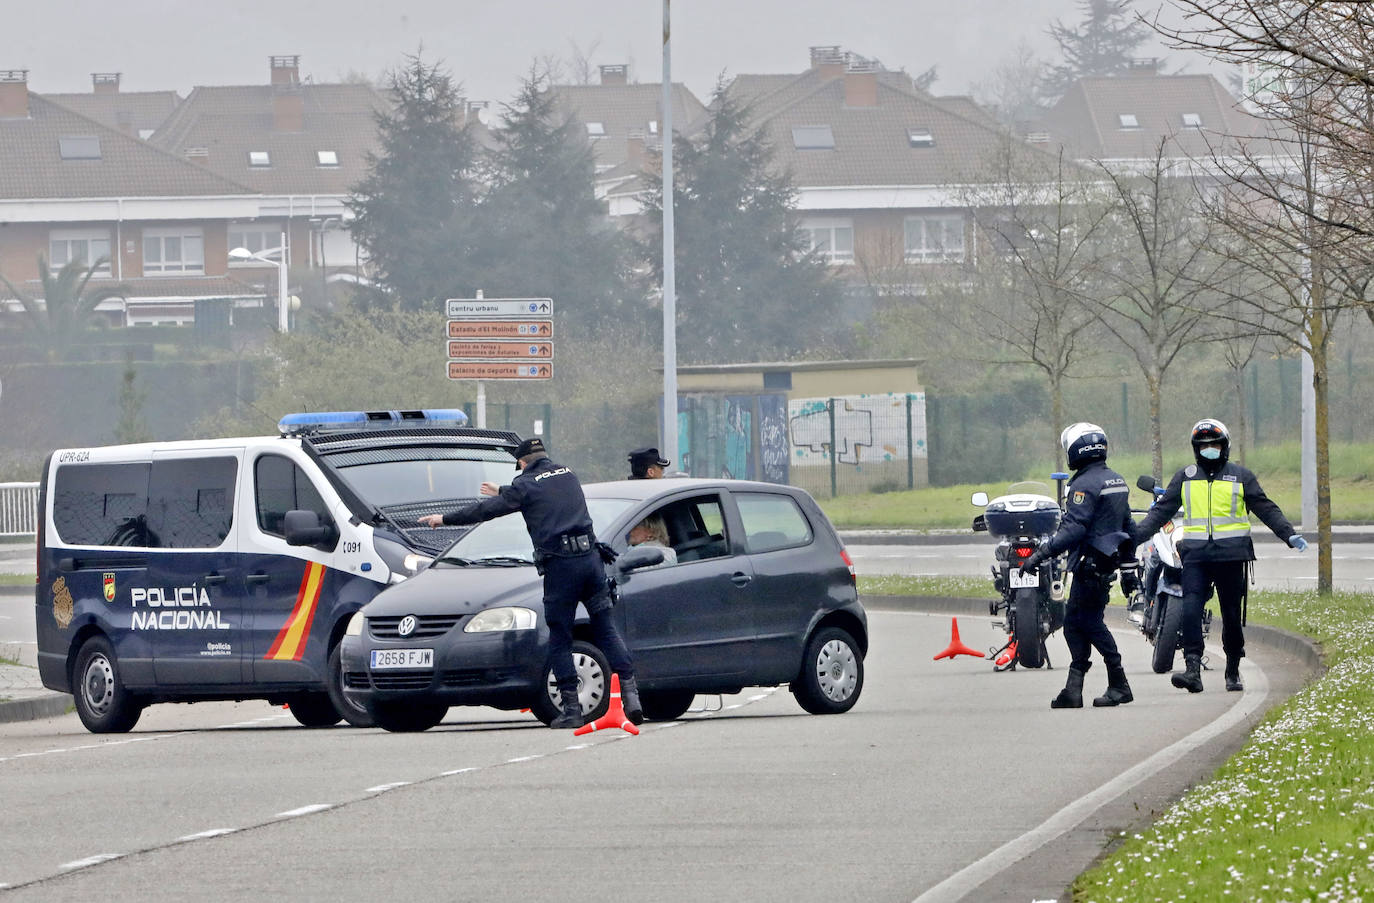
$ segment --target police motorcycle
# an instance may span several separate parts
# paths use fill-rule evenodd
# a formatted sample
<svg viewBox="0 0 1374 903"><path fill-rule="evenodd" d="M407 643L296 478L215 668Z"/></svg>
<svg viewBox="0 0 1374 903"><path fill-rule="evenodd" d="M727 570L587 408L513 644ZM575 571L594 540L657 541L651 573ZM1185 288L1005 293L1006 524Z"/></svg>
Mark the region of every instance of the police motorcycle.
<svg viewBox="0 0 1374 903"><path fill-rule="evenodd" d="M995 562L990 568L998 597L988 602L991 615L1003 614L1003 621L994 623L1007 631L1007 643L990 653L996 671L1014 670L1017 665L1029 668L1051 667L1045 640L1063 625L1065 610L1065 556L1057 556L1028 571L1018 566L1055 533L1060 521L1064 482L1070 475L1057 472L1051 475L1058 487L1057 496L1051 496L1047 484L1033 480L1010 484L1007 493L991 499L982 490L972 494L971 503L985 510L972 521L973 532L987 532L997 541L994 552Z"/></svg>
<svg viewBox="0 0 1374 903"><path fill-rule="evenodd" d="M1159 532L1136 549L1136 560L1139 576L1136 588L1128 600L1128 618L1137 624L1142 634L1153 645L1152 666L1154 673L1163 674L1172 671L1176 651L1182 648L1181 620L1182 612L1182 567L1178 544L1181 534L1181 513L1163 525ZM1136 482L1137 487L1157 498L1164 494L1164 489L1151 475L1141 475ZM1210 633L1212 611L1208 608L1203 610L1202 625L1204 637Z"/></svg>

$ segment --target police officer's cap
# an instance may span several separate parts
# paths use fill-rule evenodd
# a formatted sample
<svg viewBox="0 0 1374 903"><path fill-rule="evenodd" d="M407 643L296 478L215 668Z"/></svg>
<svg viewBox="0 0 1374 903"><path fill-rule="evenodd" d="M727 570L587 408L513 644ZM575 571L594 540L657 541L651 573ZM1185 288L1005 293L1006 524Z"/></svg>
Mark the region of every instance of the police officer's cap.
<svg viewBox="0 0 1374 903"><path fill-rule="evenodd" d="M522 441L515 451L514 454L517 460L521 459L532 454L541 453L547 453L541 437L532 437Z"/></svg>
<svg viewBox="0 0 1374 903"><path fill-rule="evenodd" d="M631 465L667 467L671 462L661 456L657 448L647 447L631 451L628 455L628 460Z"/></svg>

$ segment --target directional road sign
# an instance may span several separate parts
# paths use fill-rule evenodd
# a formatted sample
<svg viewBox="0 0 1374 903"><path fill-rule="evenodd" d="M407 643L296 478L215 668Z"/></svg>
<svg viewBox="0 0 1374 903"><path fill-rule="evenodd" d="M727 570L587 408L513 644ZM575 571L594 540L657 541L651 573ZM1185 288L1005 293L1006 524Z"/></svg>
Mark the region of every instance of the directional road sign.
<svg viewBox="0 0 1374 903"><path fill-rule="evenodd" d="M500 362L464 362L448 361L448 378L457 380L462 379L489 380L535 380L550 379L553 374L553 364L548 362L530 363Z"/></svg>
<svg viewBox="0 0 1374 903"><path fill-rule="evenodd" d="M548 360L553 358L553 343L549 341L501 341L453 340L448 342L448 358L453 359L493 359L514 360L541 359Z"/></svg>
<svg viewBox="0 0 1374 903"><path fill-rule="evenodd" d="M449 320L447 326L448 338L455 339L505 338L550 339L553 335L553 320L527 318L518 320L495 320L461 319Z"/></svg>
<svg viewBox="0 0 1374 903"><path fill-rule="evenodd" d="M552 300L547 298L521 299L471 299L451 298L446 300L447 317L451 318L504 318L535 317L546 318L552 316Z"/></svg>

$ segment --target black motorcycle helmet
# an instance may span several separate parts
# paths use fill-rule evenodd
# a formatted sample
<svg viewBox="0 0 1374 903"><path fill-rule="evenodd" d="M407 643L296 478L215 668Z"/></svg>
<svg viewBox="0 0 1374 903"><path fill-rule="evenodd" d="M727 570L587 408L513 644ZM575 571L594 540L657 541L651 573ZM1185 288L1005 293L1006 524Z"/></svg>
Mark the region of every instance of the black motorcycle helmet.
<svg viewBox="0 0 1374 903"><path fill-rule="evenodd" d="M1065 428L1061 434L1060 444L1066 453L1070 468L1077 470L1095 461L1105 461L1107 457L1108 441L1106 433L1101 427L1091 423L1079 422Z"/></svg>
<svg viewBox="0 0 1374 903"><path fill-rule="evenodd" d="M1214 472L1224 465L1229 459L1230 438L1228 428L1220 421L1209 417L1197 422L1191 429L1191 443L1196 463L1205 470ZM1212 459L1203 457L1201 453L1202 447L1213 443L1220 443L1220 454L1218 458Z"/></svg>

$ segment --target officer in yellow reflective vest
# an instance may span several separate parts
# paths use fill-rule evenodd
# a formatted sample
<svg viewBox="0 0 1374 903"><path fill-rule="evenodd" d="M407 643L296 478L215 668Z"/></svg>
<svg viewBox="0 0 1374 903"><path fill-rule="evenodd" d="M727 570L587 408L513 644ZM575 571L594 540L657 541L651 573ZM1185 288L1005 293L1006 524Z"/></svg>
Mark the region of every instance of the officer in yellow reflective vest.
<svg viewBox="0 0 1374 903"><path fill-rule="evenodd" d="M1255 559L1248 515L1252 511L1277 537L1299 551L1305 551L1308 542L1293 528L1276 503L1268 498L1252 471L1229 461L1229 432L1221 421L1208 418L1195 423L1190 436L1196 462L1178 471L1132 535L1139 544L1149 538L1182 507L1184 512L1179 548L1182 566L1182 631L1185 671L1171 676L1172 685L1196 693L1202 691L1201 662L1203 647L1201 619L1203 605L1215 586L1223 623L1222 642L1226 657L1225 682L1227 691L1243 691L1238 668L1244 653L1243 618L1242 611L1249 563Z"/></svg>

